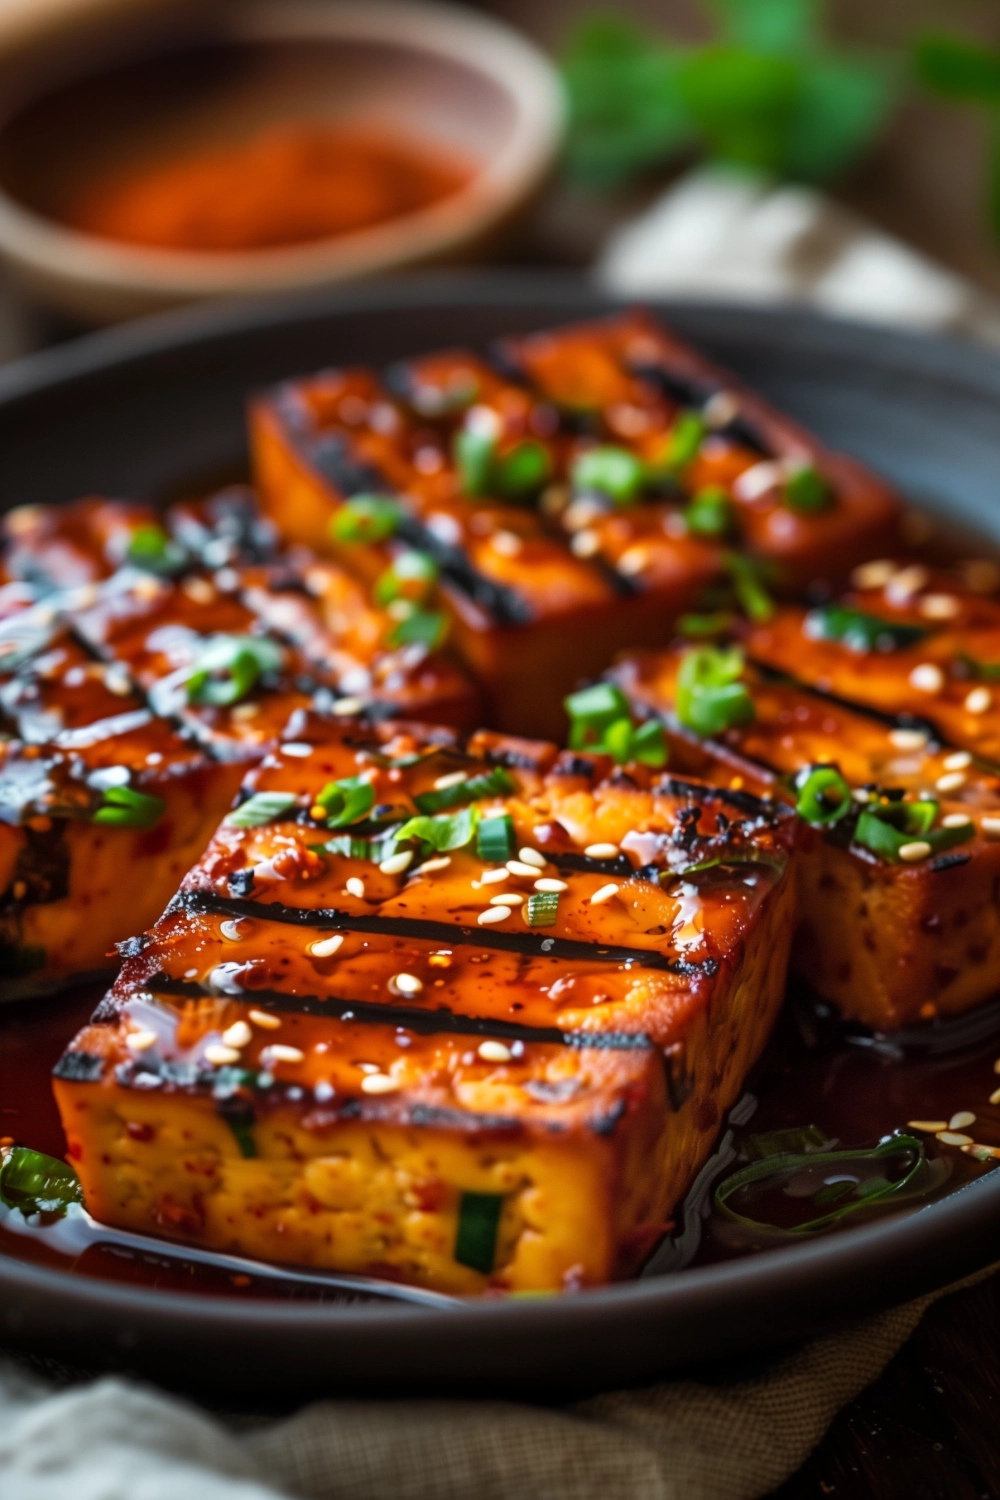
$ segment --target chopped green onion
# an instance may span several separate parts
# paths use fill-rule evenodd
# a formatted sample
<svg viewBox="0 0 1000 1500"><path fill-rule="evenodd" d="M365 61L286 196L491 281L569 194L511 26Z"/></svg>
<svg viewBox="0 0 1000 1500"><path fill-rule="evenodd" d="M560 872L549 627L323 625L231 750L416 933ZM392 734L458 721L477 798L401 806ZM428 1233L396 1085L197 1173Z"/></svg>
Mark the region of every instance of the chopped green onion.
<svg viewBox="0 0 1000 1500"><path fill-rule="evenodd" d="M995 681L1000 680L1000 663L979 661L964 652L959 652L956 659L964 669L967 675L986 681Z"/></svg>
<svg viewBox="0 0 1000 1500"><path fill-rule="evenodd" d="M463 1192L460 1199L457 1231L454 1255L455 1261L487 1276L494 1268L497 1236L504 1200L501 1195Z"/></svg>
<svg viewBox="0 0 1000 1500"><path fill-rule="evenodd" d="M471 842L478 823L478 810L473 807L466 807L453 814L416 816L407 821L395 834L395 842L419 841L437 852L448 852L463 848Z"/></svg>
<svg viewBox="0 0 1000 1500"><path fill-rule="evenodd" d="M170 576L183 570L188 562L187 554L160 526L153 524L138 527L131 537L125 556L128 563L137 568L163 576Z"/></svg>
<svg viewBox="0 0 1000 1500"><path fill-rule="evenodd" d="M218 1112L228 1125L243 1158L254 1159L258 1154L253 1132L255 1121L255 1114L253 1106L236 1097L222 1101L218 1107Z"/></svg>
<svg viewBox="0 0 1000 1500"><path fill-rule="evenodd" d="M422 813L433 814L450 807L455 807L490 796L508 795L516 790L516 783L507 770L496 766L488 772L470 777L463 781L416 795L413 800Z"/></svg>
<svg viewBox="0 0 1000 1500"><path fill-rule="evenodd" d="M457 470L462 492L472 497L487 494L491 475L496 445L495 435L476 427L463 426L456 432L453 442L453 457Z"/></svg>
<svg viewBox="0 0 1000 1500"><path fill-rule="evenodd" d="M753 624L762 624L770 620L775 612L775 605L762 580L762 566L754 560L737 553L730 553L725 560L740 608Z"/></svg>
<svg viewBox="0 0 1000 1500"><path fill-rule="evenodd" d="M263 792L254 794L229 814L225 821L229 824L245 829L259 827L283 817L296 802L297 798L294 793L272 792Z"/></svg>
<svg viewBox="0 0 1000 1500"><path fill-rule="evenodd" d="M680 722L703 737L718 735L729 729L750 723L754 717L754 706L746 685L739 680L744 669L744 656L739 648L716 648L707 646L691 649L685 653L677 678L676 711Z"/></svg>
<svg viewBox="0 0 1000 1500"><path fill-rule="evenodd" d="M400 507L396 501L388 497L376 495L355 495L345 502L336 512L330 524L330 530L334 540L348 544L360 544L375 543L386 539L394 534L401 518Z"/></svg>
<svg viewBox="0 0 1000 1500"><path fill-rule="evenodd" d="M829 604L809 611L804 623L804 633L811 639L836 641L857 654L867 654L873 651L884 653L906 648L923 639L929 632L922 626L893 622L841 604Z"/></svg>
<svg viewBox="0 0 1000 1500"><path fill-rule="evenodd" d="M889 863L900 863L900 848L917 841L927 843L933 853L938 853L974 837L975 827L972 821L956 828L932 827L939 811L937 801L925 799L918 801L899 801L867 804L859 817L854 836L855 842L867 848Z"/></svg>
<svg viewBox="0 0 1000 1500"><path fill-rule="evenodd" d="M723 610L717 612L701 614L690 613L681 616L677 623L677 628L680 634L689 638L712 638L727 634L732 628L735 622L733 611Z"/></svg>
<svg viewBox="0 0 1000 1500"><path fill-rule="evenodd" d="M902 1132L867 1150L809 1151L804 1153L769 1155L735 1172L717 1187L714 1197L714 1210L729 1222L756 1233L794 1239L831 1228L850 1215L878 1204L893 1208L900 1201L924 1194L933 1186L922 1141Z"/></svg>
<svg viewBox="0 0 1000 1500"><path fill-rule="evenodd" d="M721 486L711 485L698 490L683 513L688 529L693 535L707 539L722 539L732 530L735 514L732 502L726 491Z"/></svg>
<svg viewBox="0 0 1000 1500"><path fill-rule="evenodd" d="M443 644L448 632L448 617L442 612L424 610L417 607L402 619L395 623L387 638L387 643L392 649L409 644L423 644L430 650L435 650Z"/></svg>
<svg viewBox="0 0 1000 1500"><path fill-rule="evenodd" d="M551 474L552 465L549 453L543 444L531 438L519 443L507 453L496 458L489 483L502 496L516 499L534 494L546 483Z"/></svg>
<svg viewBox="0 0 1000 1500"><path fill-rule="evenodd" d="M389 852L388 848L385 853L381 852L384 843L392 841L372 840L344 835L340 835L321 844L310 846L315 852L341 856L356 859L373 859L372 846L377 843L379 851L379 860L386 857Z"/></svg>
<svg viewBox="0 0 1000 1500"><path fill-rule="evenodd" d="M675 471L683 469L697 456L707 431L706 425L700 415L692 411L683 411L678 414L668 438L662 462L668 469Z"/></svg>
<svg viewBox="0 0 1000 1500"><path fill-rule="evenodd" d="M840 820L853 806L851 787L834 767L824 766L812 770L806 769L798 787L796 811L807 823L819 826L830 825Z"/></svg>
<svg viewBox="0 0 1000 1500"><path fill-rule="evenodd" d="M555 925L558 914L559 893L554 892L535 893L529 897L526 908L527 925L532 928L549 927Z"/></svg>
<svg viewBox="0 0 1000 1500"><path fill-rule="evenodd" d="M668 754L666 739L662 723L655 719L649 719L633 730L632 740L629 749L629 759L657 768L664 766L667 762Z"/></svg>
<svg viewBox="0 0 1000 1500"><path fill-rule="evenodd" d="M514 842L514 834L513 821L510 815L504 814L480 819L476 832L478 857L483 860L502 864L512 856Z"/></svg>
<svg viewBox="0 0 1000 1500"><path fill-rule="evenodd" d="M624 693L615 685L608 683L598 683L564 698L564 706L570 721L569 748L574 749L597 749L602 744L605 732L614 722L630 716L630 704Z"/></svg>
<svg viewBox="0 0 1000 1500"><path fill-rule="evenodd" d="M277 644L264 637L219 635L207 639L197 655L185 679L186 694L190 703L229 707L245 698L264 674L279 670L283 661L283 652Z"/></svg>
<svg viewBox="0 0 1000 1500"><path fill-rule="evenodd" d="M794 471L785 482L783 488L783 498L788 507L801 514L814 514L824 511L830 507L833 496L829 485L816 468L810 465L804 465Z"/></svg>
<svg viewBox="0 0 1000 1500"><path fill-rule="evenodd" d="M102 805L92 814L92 821L99 824L137 829L148 829L155 825L165 810L165 801L158 796L142 793L127 786L113 786L104 790Z"/></svg>
<svg viewBox="0 0 1000 1500"><path fill-rule="evenodd" d="M422 552L408 550L399 554L375 582L373 592L375 602L383 607L399 599L406 599L416 603L424 602L437 577L437 567L432 557Z"/></svg>
<svg viewBox="0 0 1000 1500"><path fill-rule="evenodd" d="M609 445L589 449L578 456L573 463L570 476L573 489L580 491L595 491L607 495L618 505L628 505L634 501L646 479L646 467L636 455L624 448Z"/></svg>
<svg viewBox="0 0 1000 1500"><path fill-rule="evenodd" d="M83 1193L75 1171L67 1163L22 1146L14 1146L5 1153L0 1164L0 1199L6 1207L19 1210L25 1216L41 1213L63 1216L71 1203L83 1204Z"/></svg>
<svg viewBox="0 0 1000 1500"><path fill-rule="evenodd" d="M361 775L327 783L316 797L315 802L327 811L327 827L340 828L357 822L367 814L374 804L375 794L373 784Z"/></svg>

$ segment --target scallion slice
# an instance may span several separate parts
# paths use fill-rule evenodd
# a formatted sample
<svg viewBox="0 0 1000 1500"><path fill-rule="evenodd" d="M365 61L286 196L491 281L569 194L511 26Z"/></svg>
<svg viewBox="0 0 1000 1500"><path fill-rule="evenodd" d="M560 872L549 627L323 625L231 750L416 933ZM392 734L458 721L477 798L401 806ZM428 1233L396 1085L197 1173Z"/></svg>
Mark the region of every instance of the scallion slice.
<svg viewBox="0 0 1000 1500"><path fill-rule="evenodd" d="M681 723L703 737L719 735L729 729L750 723L754 717L754 706L747 687L740 679L745 665L742 651L735 647L717 648L707 646L689 650L684 655L677 678L676 711Z"/></svg>
<svg viewBox="0 0 1000 1500"><path fill-rule="evenodd" d="M867 654L873 652L885 653L906 648L922 640L929 632L922 626L893 622L841 604L830 604L811 610L807 615L803 626L804 632L810 639L836 641L857 654Z"/></svg>
<svg viewBox="0 0 1000 1500"><path fill-rule="evenodd" d="M803 465L795 470L785 482L783 488L783 498L786 505L791 509L801 514L815 514L825 511L830 507L833 497L829 484L813 465Z"/></svg>
<svg viewBox="0 0 1000 1500"><path fill-rule="evenodd" d="M939 809L937 801L925 799L909 802L900 800L886 803L869 803L862 809L854 834L855 842L867 848L889 863L900 863L900 848L917 841L926 843L933 853L940 853L975 836L975 824L971 821L957 828L933 827Z"/></svg>
<svg viewBox="0 0 1000 1500"><path fill-rule="evenodd" d="M532 928L550 927L556 924L558 913L559 894L555 892L543 892L530 895L525 909L527 925Z"/></svg>
<svg viewBox="0 0 1000 1500"><path fill-rule="evenodd" d="M147 829L153 827L162 815L166 805L163 799L157 796L143 793L126 786L113 786L104 790L102 803L92 815L92 821L104 825L136 829Z"/></svg>
<svg viewBox="0 0 1000 1500"><path fill-rule="evenodd" d="M442 815L421 815L411 818L395 832L395 843L400 844L410 841L419 842L437 853L448 852L463 848L471 842L478 824L478 810L473 807L464 807L458 813Z"/></svg>
<svg viewBox="0 0 1000 1500"><path fill-rule="evenodd" d="M460 1199L454 1258L457 1262L485 1275L490 1274L494 1268L497 1237L504 1200L501 1195L463 1192Z"/></svg>
<svg viewBox="0 0 1000 1500"><path fill-rule="evenodd" d="M19 1210L25 1216L41 1213L63 1216L71 1203L83 1204L83 1193L75 1171L69 1164L26 1147L16 1145L4 1153L0 1167L0 1199L6 1207Z"/></svg>
<svg viewBox="0 0 1000 1500"><path fill-rule="evenodd" d="M280 670L284 657L281 647L265 637L220 635L206 639L185 677L185 692L190 703L217 706L231 706L246 697L263 675Z"/></svg>
<svg viewBox="0 0 1000 1500"><path fill-rule="evenodd" d="M750 621L755 624L767 623L775 614L775 605L764 583L762 565L750 558L738 553L730 553L725 559L739 606Z"/></svg>
<svg viewBox="0 0 1000 1500"><path fill-rule="evenodd" d="M525 439L508 452L497 457L494 462L490 483L497 493L507 498L520 499L537 493L550 477L552 468L549 452L543 444L534 439Z"/></svg>
<svg viewBox="0 0 1000 1500"><path fill-rule="evenodd" d="M627 449L611 445L590 448L578 456L573 463L570 476L575 491L596 491L609 497L618 505L629 505L636 499L646 479L646 467L638 457Z"/></svg>
<svg viewBox="0 0 1000 1500"><path fill-rule="evenodd" d="M375 543L386 539L395 533L401 517L400 507L396 501L386 496L374 495L355 495L346 501L336 512L330 524L330 530L334 540L348 544L366 544Z"/></svg>
<svg viewBox="0 0 1000 1500"><path fill-rule="evenodd" d="M375 798L374 788L369 780L360 775L327 783L315 799L316 803L327 811L327 827L340 828L357 822L367 814L374 804Z"/></svg>
<svg viewBox="0 0 1000 1500"><path fill-rule="evenodd" d="M494 434L475 426L464 426L456 432L453 442L453 454L462 492L473 497L485 495L488 491L496 445Z"/></svg>
<svg viewBox="0 0 1000 1500"><path fill-rule="evenodd" d="M516 790L516 783L511 775L503 767L494 767L488 772L472 776L463 781L416 795L413 800L421 813L432 814L478 800L485 797L509 795Z"/></svg>
<svg viewBox="0 0 1000 1500"><path fill-rule="evenodd" d="M630 717L630 705L624 693L615 685L608 683L598 683L568 696L563 703L570 721L569 748L574 749L598 749L603 742L605 733L614 722Z"/></svg>
<svg viewBox="0 0 1000 1500"><path fill-rule="evenodd" d="M430 650L435 650L443 644L448 632L448 619L445 613L414 608L409 614L394 625L387 638L387 644L394 649L408 644L422 644Z"/></svg>
<svg viewBox="0 0 1000 1500"><path fill-rule="evenodd" d="M377 604L384 607L401 598L417 604L424 602L437 579L437 566L430 554L409 550L400 553L374 583L373 596Z"/></svg>
<svg viewBox="0 0 1000 1500"><path fill-rule="evenodd" d="M727 492L720 486L712 485L703 488L696 493L684 511L684 519L690 532L694 535L705 539L716 540L726 537L733 528L735 516L733 504Z"/></svg>
<svg viewBox="0 0 1000 1500"><path fill-rule="evenodd" d="M690 410L679 413L670 432L663 457L663 463L668 470L677 471L683 469L697 456L707 431L705 423L700 415Z"/></svg>
<svg viewBox="0 0 1000 1500"><path fill-rule="evenodd" d="M254 794L228 815L226 822L236 827L245 828L259 827L282 818L297 801L296 795L292 793L274 792L263 792Z"/></svg>
<svg viewBox="0 0 1000 1500"><path fill-rule="evenodd" d="M187 566L189 560L185 550L175 542L162 527L154 524L138 527L131 537L126 553L126 561L136 568L162 576L170 576L180 572Z"/></svg>
<svg viewBox="0 0 1000 1500"><path fill-rule="evenodd" d="M514 831L512 818L506 814L480 819L476 832L477 847L476 851L479 858L485 861L501 864L506 862L512 855L514 844Z"/></svg>
<svg viewBox="0 0 1000 1500"><path fill-rule="evenodd" d="M816 826L826 826L837 822L849 812L853 804L850 786L836 769L830 766L822 766L799 774L796 811L805 821Z"/></svg>

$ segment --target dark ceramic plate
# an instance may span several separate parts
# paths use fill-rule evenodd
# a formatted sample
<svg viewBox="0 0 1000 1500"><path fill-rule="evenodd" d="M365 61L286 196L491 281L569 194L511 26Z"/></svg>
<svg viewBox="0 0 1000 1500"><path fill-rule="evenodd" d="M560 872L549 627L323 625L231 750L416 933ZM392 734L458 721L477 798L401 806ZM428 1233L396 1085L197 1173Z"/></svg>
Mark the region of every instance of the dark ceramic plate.
<svg viewBox="0 0 1000 1500"><path fill-rule="evenodd" d="M455 1388L553 1395L650 1379L670 1367L794 1339L921 1293L1000 1257L1000 1172L991 1173L922 1208L796 1246L562 1298L472 1302L452 1310L194 1294L91 1277L0 1255L0 1339L92 1367L114 1365L226 1393L289 1398L311 1391ZM251 387L329 363L386 361L450 343L483 344L498 335L598 313L611 304L564 278L454 276L286 302L180 315L107 333L23 361L0 374L0 464L5 502L63 501L89 491L120 495L163 495L201 476L232 473L243 460L243 399ZM1000 357L977 348L831 323L807 315L679 304L662 309L675 326L832 442L872 463L921 505L1000 542Z"/></svg>

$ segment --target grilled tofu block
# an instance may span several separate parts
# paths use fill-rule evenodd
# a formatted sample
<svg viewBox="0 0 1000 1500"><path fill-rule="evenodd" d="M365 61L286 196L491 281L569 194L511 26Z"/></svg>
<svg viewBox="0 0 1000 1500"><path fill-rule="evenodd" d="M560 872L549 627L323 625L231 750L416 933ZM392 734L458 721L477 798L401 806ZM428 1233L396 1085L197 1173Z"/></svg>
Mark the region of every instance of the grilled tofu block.
<svg viewBox="0 0 1000 1500"><path fill-rule="evenodd" d="M240 803L154 929L128 945L120 979L56 1068L56 1096L90 1211L106 1222L266 1259L389 1277L457 1293L574 1288L628 1275L661 1235L764 1045L782 998L793 902L793 818L777 804L585 755L558 754L551 745L382 724L370 730L314 718L249 777Z"/></svg>
<svg viewBox="0 0 1000 1500"><path fill-rule="evenodd" d="M448 609L454 643L485 688L491 716L502 728L561 735L560 697L629 642L667 643L675 616L696 606L708 590L729 592L742 567L734 547L770 565L781 583L792 590L821 577L838 577L874 547L894 544L899 505L890 491L848 460L830 454L644 318L632 317L506 342L493 365L466 351L448 351L391 368L384 385L365 370L328 371L282 386L251 403L250 420L255 473L265 506L283 536L331 553L376 589L400 588L400 574Z"/></svg>
<svg viewBox="0 0 1000 1500"><path fill-rule="evenodd" d="M799 925L792 960L805 978L843 1013L881 1031L969 1009L1000 990L1000 912L996 897L1000 858L1000 778L991 766L945 744L928 726L896 725L887 716L834 699L796 680L748 663L742 677L753 706L753 718L701 741L678 717L678 674L693 648L679 646L662 653L637 654L620 663L612 675L641 714L663 715L672 730L672 761L692 763L707 779L769 789L802 807ZM812 641L800 638L794 665L808 683ZM885 826L871 818L910 821L911 833ZM784 613L773 622L776 637L784 638ZM833 767L845 786L823 769Z"/></svg>

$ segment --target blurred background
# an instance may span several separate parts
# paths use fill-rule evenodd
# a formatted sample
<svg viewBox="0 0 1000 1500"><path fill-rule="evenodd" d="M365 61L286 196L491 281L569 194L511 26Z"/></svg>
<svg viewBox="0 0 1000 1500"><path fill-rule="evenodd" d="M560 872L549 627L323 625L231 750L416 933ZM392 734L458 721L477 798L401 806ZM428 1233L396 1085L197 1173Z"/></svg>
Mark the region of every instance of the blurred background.
<svg viewBox="0 0 1000 1500"><path fill-rule="evenodd" d="M453 6L387 0L0 0L0 359L88 328L203 299L331 284L434 265L569 268L627 296L663 294L809 304L839 315L1000 341L1000 7L995 0L812 0L508 0Z"/></svg>

